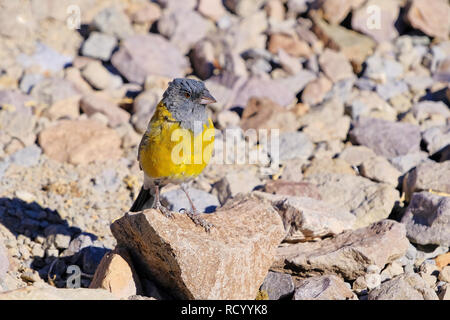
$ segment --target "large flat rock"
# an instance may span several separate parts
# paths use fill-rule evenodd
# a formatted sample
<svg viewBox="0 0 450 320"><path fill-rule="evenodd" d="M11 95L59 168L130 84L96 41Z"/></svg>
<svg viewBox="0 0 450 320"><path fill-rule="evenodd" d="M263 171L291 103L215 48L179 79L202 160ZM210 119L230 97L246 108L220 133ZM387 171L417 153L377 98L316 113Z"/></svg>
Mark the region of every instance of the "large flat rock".
<svg viewBox="0 0 450 320"><path fill-rule="evenodd" d="M201 227L197 226L185 214L175 213L173 219L167 218L158 211L152 209L132 214L128 214L112 223L111 230L119 245L128 249L132 256L134 266L147 276L153 279L175 297L183 299L254 299L274 259L277 247L284 237L285 233L281 218L269 203L246 199L229 203L215 213L201 216L214 225L209 234Z"/></svg>

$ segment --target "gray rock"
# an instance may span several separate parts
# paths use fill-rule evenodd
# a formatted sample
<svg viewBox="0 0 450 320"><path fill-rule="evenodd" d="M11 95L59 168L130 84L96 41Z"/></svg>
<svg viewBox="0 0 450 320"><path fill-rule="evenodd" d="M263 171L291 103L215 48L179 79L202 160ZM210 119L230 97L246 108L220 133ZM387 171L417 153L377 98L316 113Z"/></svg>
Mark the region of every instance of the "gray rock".
<svg viewBox="0 0 450 320"><path fill-rule="evenodd" d="M354 146L353 145L346 147L338 156L338 158L342 159L349 163L350 165L354 166L358 166L365 161L371 158L376 156L376 155L371 149L364 146Z"/></svg>
<svg viewBox="0 0 450 320"><path fill-rule="evenodd" d="M18 165L26 167L31 167L37 165L39 161L39 159L42 153L42 150L35 144L32 145L24 148L16 152L10 156L10 162L15 164Z"/></svg>
<svg viewBox="0 0 450 320"><path fill-rule="evenodd" d="M98 192L102 194L106 192L111 193L116 192L119 187L121 183L121 181L118 176L116 171L113 169L109 168L102 170L101 174L96 177L95 178L94 183L94 187Z"/></svg>
<svg viewBox="0 0 450 320"><path fill-rule="evenodd" d="M310 140L304 133L300 132L288 132L280 134L279 151L279 158L280 162L286 161L291 159L298 158L306 159L310 157L314 149L314 145Z"/></svg>
<svg viewBox="0 0 450 320"><path fill-rule="evenodd" d="M89 38L85 41L81 50L82 55L98 59L105 61L109 60L113 51L117 44L117 40L114 36L94 31L89 35Z"/></svg>
<svg viewBox="0 0 450 320"><path fill-rule="evenodd" d="M386 83L382 84L378 84L376 88L376 92L385 100L388 100L403 93L408 92L409 89L407 84L403 81L399 80L391 80Z"/></svg>
<svg viewBox="0 0 450 320"><path fill-rule="evenodd" d="M119 50L111 57L111 63L128 81L143 84L147 75L158 75L172 78L184 76L185 71L189 64L186 57L182 55L178 48L160 35L155 34L133 35L122 42Z"/></svg>
<svg viewBox="0 0 450 320"><path fill-rule="evenodd" d="M131 23L127 15L126 15L121 11L119 11L116 7L112 6L106 8L102 10L94 17L93 22L94 27L102 32L116 37L120 39L124 39L130 36L134 33Z"/></svg>
<svg viewBox="0 0 450 320"><path fill-rule="evenodd" d="M348 210L355 215L357 219L354 226L355 228L367 226L372 223L388 217L389 216L396 201L399 201L399 193L393 186L373 182L365 178L348 174L321 173L309 176L304 180L317 186L322 196L322 199L332 205Z"/></svg>
<svg viewBox="0 0 450 320"><path fill-rule="evenodd" d="M141 93L134 99L133 104L133 114L131 118L131 121L138 132L142 133L146 130L148 123L152 116L155 110L158 103L162 96L162 90L146 90Z"/></svg>
<svg viewBox="0 0 450 320"><path fill-rule="evenodd" d="M235 196L239 193L243 193L243 194L251 192L255 187L262 184L260 180L253 171L246 171L242 170L242 171L231 172L225 175L222 179L217 182L214 186L218 193L218 197L221 204L225 204L226 200ZM242 183L243 180L246 183Z"/></svg>
<svg viewBox="0 0 450 320"><path fill-rule="evenodd" d="M450 123L449 125L437 127L432 127L428 129L422 133L422 138L426 145L428 151L431 155L437 152L441 151L450 145Z"/></svg>
<svg viewBox="0 0 450 320"><path fill-rule="evenodd" d="M15 110L10 111L15 111L21 114L31 115L32 109L26 106L27 102L32 101L32 97L25 94L15 89L6 89L4 90L0 90L0 106L4 105L13 106Z"/></svg>
<svg viewBox="0 0 450 320"><path fill-rule="evenodd" d="M366 275L366 268L370 265L374 264L381 268L404 255L408 247L408 242L404 225L392 220L383 220L366 227L351 231L346 231L334 237L315 242L305 242L280 246L277 250L276 259L272 267L273 271L289 272L300 277L325 274L335 274L349 280L353 280L362 275Z"/></svg>
<svg viewBox="0 0 450 320"><path fill-rule="evenodd" d="M421 137L419 127L408 123L392 122L379 119L369 118L361 118L350 132L350 137L353 143L363 145L369 147L379 155L390 158L417 152L420 152L420 145Z"/></svg>
<svg viewBox="0 0 450 320"><path fill-rule="evenodd" d="M361 175L370 179L378 182L382 182L390 184L396 187L398 185L401 172L392 166L384 157L377 156L362 162L360 169Z"/></svg>
<svg viewBox="0 0 450 320"><path fill-rule="evenodd" d="M295 288L294 287L294 283L291 276L287 274L283 273L269 271L260 289L262 291L266 291L268 295L270 300L277 300L285 298L289 298L293 293Z"/></svg>
<svg viewBox="0 0 450 320"><path fill-rule="evenodd" d="M366 68L364 72L365 77L376 81L390 79L397 79L403 74L404 70L402 64L396 61L391 59L383 58L377 55L373 55L366 60Z"/></svg>
<svg viewBox="0 0 450 320"><path fill-rule="evenodd" d="M187 188L187 191L197 210L201 213L211 213L215 211L220 205L218 198L214 195L210 193L206 192L202 190L191 188ZM185 194L180 188L161 193L161 200L166 207L172 211L179 212L182 208L190 211L192 210L191 206Z"/></svg>
<svg viewBox="0 0 450 320"><path fill-rule="evenodd" d="M368 298L370 300L439 300L436 294L418 274L407 273L398 276L390 280L385 282L379 287L370 292Z"/></svg>
<svg viewBox="0 0 450 320"><path fill-rule="evenodd" d="M427 191L432 190L435 192L442 192L448 194L450 193L450 182L448 178L450 173L450 161L446 161L439 163L432 161L427 161L420 164L406 175L403 181L403 191L405 192L406 198L409 201L413 193L419 191Z"/></svg>
<svg viewBox="0 0 450 320"><path fill-rule="evenodd" d="M334 275L323 275L309 278L301 281L295 290L293 300L345 300L352 299L354 295L353 293L346 285L341 279Z"/></svg>
<svg viewBox="0 0 450 320"><path fill-rule="evenodd" d="M450 216L450 197L441 196L427 192L421 192L419 193L414 193L410 203L401 221L406 225L408 238L413 242L423 245L434 244L446 246L450 246Z"/></svg>
<svg viewBox="0 0 450 320"><path fill-rule="evenodd" d="M38 66L42 72L49 71L47 72L55 73L62 70L68 64L72 63L73 57L66 56L61 54L45 44L38 42L32 55L29 56L23 53L18 54L16 60L25 68L29 68L33 66Z"/></svg>
<svg viewBox="0 0 450 320"><path fill-rule="evenodd" d="M414 153L412 153L405 155L399 156L389 159L390 163L398 170L399 170L401 174L404 174L421 163L425 161L427 161L428 155L428 154L422 151Z"/></svg>

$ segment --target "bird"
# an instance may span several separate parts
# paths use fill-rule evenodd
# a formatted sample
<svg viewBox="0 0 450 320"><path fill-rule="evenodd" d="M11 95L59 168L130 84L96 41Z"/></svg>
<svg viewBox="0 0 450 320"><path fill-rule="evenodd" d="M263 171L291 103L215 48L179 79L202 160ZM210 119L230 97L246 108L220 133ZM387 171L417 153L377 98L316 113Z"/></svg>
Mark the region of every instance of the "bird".
<svg viewBox="0 0 450 320"><path fill-rule="evenodd" d="M202 172L211 159L214 146L214 125L207 111L207 105L217 102L206 87L204 82L187 78L175 78L170 82L161 100L157 105L139 145L137 159L144 176L144 182L137 197L129 211L138 212L148 208L155 208L167 217L172 219L173 213L161 204L160 197L160 189L169 183L179 185L187 197L192 210L183 209L196 225L202 226L207 232L214 226L201 217L187 191L188 184Z"/></svg>

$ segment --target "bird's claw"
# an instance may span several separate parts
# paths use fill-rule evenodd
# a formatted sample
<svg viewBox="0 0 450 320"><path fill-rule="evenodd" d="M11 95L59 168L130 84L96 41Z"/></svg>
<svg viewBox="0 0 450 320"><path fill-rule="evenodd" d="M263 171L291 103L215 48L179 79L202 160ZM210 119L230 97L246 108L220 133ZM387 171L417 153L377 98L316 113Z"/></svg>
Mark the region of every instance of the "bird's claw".
<svg viewBox="0 0 450 320"><path fill-rule="evenodd" d="M157 204L156 207L156 209L160 211L166 218L172 218L174 217L172 212L162 205L161 204Z"/></svg>
<svg viewBox="0 0 450 320"><path fill-rule="evenodd" d="M190 211L183 208L178 212L183 213L185 213L195 224L204 228L206 232L210 232L210 229L214 227L215 226L211 223L202 218L201 218L199 213L195 211Z"/></svg>

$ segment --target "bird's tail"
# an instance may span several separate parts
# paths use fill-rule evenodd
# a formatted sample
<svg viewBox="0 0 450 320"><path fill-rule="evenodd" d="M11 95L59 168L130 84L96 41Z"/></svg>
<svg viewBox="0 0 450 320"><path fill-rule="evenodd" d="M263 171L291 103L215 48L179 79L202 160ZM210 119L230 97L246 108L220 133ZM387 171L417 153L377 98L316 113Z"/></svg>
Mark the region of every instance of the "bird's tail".
<svg viewBox="0 0 450 320"><path fill-rule="evenodd" d="M143 186L142 186L140 191L137 197L129 211L132 212L136 212L141 211L145 209L152 208L154 203L155 197L150 192L150 190L145 190Z"/></svg>

